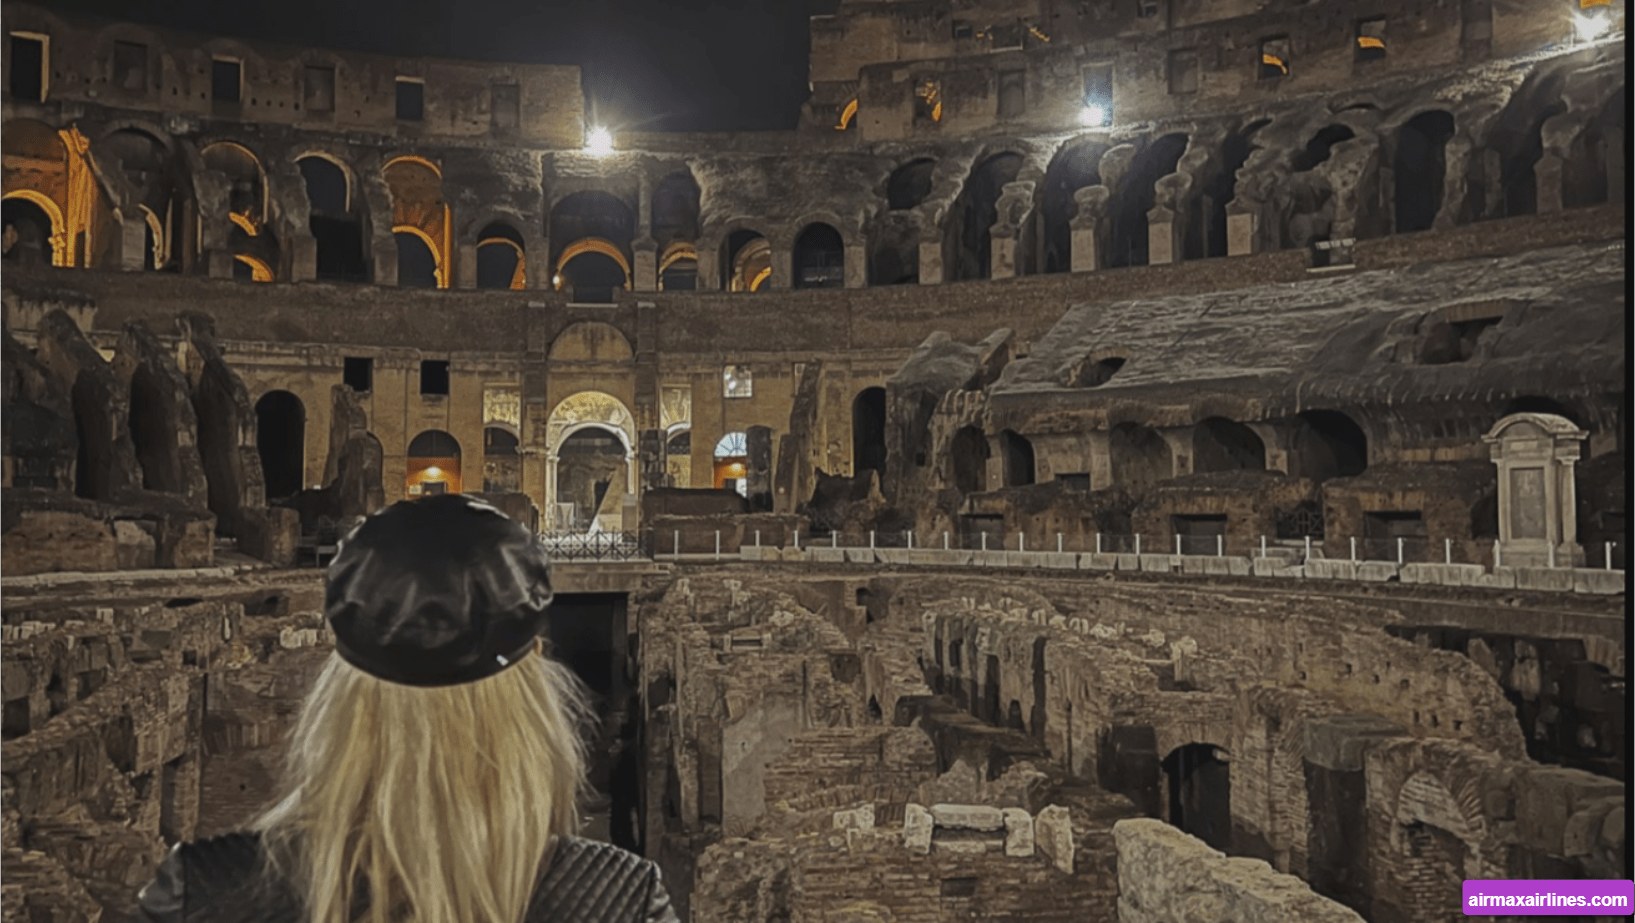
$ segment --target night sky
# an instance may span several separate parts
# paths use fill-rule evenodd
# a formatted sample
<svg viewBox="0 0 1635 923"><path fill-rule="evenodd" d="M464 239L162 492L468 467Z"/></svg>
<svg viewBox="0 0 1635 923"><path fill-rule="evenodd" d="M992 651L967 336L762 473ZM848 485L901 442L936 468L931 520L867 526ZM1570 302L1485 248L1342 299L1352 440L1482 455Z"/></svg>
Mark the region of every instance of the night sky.
<svg viewBox="0 0 1635 923"><path fill-rule="evenodd" d="M807 94L808 16L834 11L839 0L709 0L669 3L653 0L318 0L240 3L223 0L150 0L146 7L123 0L51 0L49 7L233 37L404 56L433 56L509 62L579 64L583 69L585 87L597 119L613 127L636 130L733 131L793 128Z"/></svg>

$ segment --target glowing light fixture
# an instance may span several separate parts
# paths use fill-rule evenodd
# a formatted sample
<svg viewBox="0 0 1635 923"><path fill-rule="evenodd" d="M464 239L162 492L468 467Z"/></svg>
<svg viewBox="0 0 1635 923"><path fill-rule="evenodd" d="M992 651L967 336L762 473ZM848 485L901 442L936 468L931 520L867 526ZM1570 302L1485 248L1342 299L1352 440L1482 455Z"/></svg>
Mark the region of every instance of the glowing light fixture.
<svg viewBox="0 0 1635 923"><path fill-rule="evenodd" d="M584 148L585 152L597 156L601 156L613 153L614 149L612 133L607 129L602 127L594 127L587 134Z"/></svg>
<svg viewBox="0 0 1635 923"><path fill-rule="evenodd" d="M1081 110L1080 117L1081 124L1087 127L1102 127L1108 124L1107 111L1103 106L1092 104L1086 106Z"/></svg>
<svg viewBox="0 0 1635 923"><path fill-rule="evenodd" d="M429 478L439 478L443 473L440 468L434 465L435 466L428 467L425 471L425 475Z"/></svg>
<svg viewBox="0 0 1635 923"><path fill-rule="evenodd" d="M1583 43L1592 42L1605 36L1612 26L1611 17L1603 7L1574 15L1574 31L1578 42Z"/></svg>

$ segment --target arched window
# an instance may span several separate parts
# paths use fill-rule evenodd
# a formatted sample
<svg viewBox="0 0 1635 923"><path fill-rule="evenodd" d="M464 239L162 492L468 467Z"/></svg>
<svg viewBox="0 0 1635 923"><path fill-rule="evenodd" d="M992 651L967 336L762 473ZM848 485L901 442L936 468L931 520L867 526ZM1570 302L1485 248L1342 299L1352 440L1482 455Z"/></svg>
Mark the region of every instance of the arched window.
<svg viewBox="0 0 1635 923"><path fill-rule="evenodd" d="M436 255L431 243L418 229L406 227L394 230L398 259L398 283L399 287L434 288L439 287L440 271Z"/></svg>
<svg viewBox="0 0 1635 923"><path fill-rule="evenodd" d="M1455 126L1453 116L1444 111L1430 111L1418 115L1404 125L1398 135L1394 168L1396 231L1400 233L1430 229L1442 204L1443 189L1446 172L1446 144L1453 135Z"/></svg>
<svg viewBox="0 0 1635 923"><path fill-rule="evenodd" d="M884 475L886 456L886 393L883 387L869 387L860 392L854 400L852 408L853 466L855 475L870 469Z"/></svg>
<svg viewBox="0 0 1635 923"><path fill-rule="evenodd" d="M1303 412L1297 416L1292 443L1291 474L1320 481L1335 477L1350 477L1364 473L1368 464L1367 438L1360 426L1346 414L1338 411L1318 409Z"/></svg>
<svg viewBox="0 0 1635 923"><path fill-rule="evenodd" d="M502 222L494 222L485 227L478 235L477 256L477 287L481 289L503 289L520 290L526 288L526 272L525 245L521 234L511 226Z"/></svg>
<svg viewBox="0 0 1635 923"><path fill-rule="evenodd" d="M723 243L722 250L723 271L722 276L725 290L733 292L753 292L765 289L772 272L770 243L758 232L747 229L740 229L732 232Z"/></svg>
<svg viewBox="0 0 1635 923"><path fill-rule="evenodd" d="M1245 425L1219 417L1208 417L1194 427L1193 448L1193 472L1198 473L1241 470L1265 470L1265 452L1263 442L1255 432Z"/></svg>
<svg viewBox="0 0 1635 923"><path fill-rule="evenodd" d="M747 434L741 431L726 433L718 441L713 452L714 464L714 487L732 489L747 498Z"/></svg>
<svg viewBox="0 0 1635 923"><path fill-rule="evenodd" d="M302 175L310 207L309 227L316 244L316 278L322 281L366 282L370 276L363 240L362 223L354 211L351 175L342 165L324 155L312 154L299 158L297 165Z"/></svg>
<svg viewBox="0 0 1635 923"><path fill-rule="evenodd" d="M842 287L845 281L844 260L844 244L839 232L827 224L813 223L805 228L797 237L794 245L793 258L795 273L794 288L829 288Z"/></svg>
<svg viewBox="0 0 1635 923"><path fill-rule="evenodd" d="M1159 138L1136 157L1113 199L1110 244L1107 265L1111 267L1147 265L1149 257L1148 212L1153 208L1156 196L1155 185L1158 180L1173 173L1188 144L1188 135L1171 134Z"/></svg>
<svg viewBox="0 0 1635 923"><path fill-rule="evenodd" d="M1023 165L1022 155L1006 152L989 157L974 168L952 209L945 248L945 272L951 281L989 278L991 270L991 229L998 217L997 205L1005 184L1015 180Z"/></svg>

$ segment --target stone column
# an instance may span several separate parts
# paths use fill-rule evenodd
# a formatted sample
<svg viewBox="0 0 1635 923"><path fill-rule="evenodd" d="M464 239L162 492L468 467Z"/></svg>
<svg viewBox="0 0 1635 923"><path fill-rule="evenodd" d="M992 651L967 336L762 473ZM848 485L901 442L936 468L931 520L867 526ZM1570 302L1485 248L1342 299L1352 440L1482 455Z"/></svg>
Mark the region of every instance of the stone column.
<svg viewBox="0 0 1635 923"><path fill-rule="evenodd" d="M1260 244L1263 208L1260 203L1245 199L1240 196L1227 205L1227 247L1229 256L1250 255L1261 251Z"/></svg>
<svg viewBox="0 0 1635 923"><path fill-rule="evenodd" d="M844 250L844 288L863 288L867 286L868 270L867 259L867 251L864 246L847 244Z"/></svg>
<svg viewBox="0 0 1635 923"><path fill-rule="evenodd" d="M1016 228L1006 225L996 224L990 232L990 262L989 273L991 279L1002 279L1016 276L1015 264L1017 242Z"/></svg>
<svg viewBox="0 0 1635 923"><path fill-rule="evenodd" d="M1109 436L1109 430L1093 430L1087 434L1089 469L1092 490L1104 490L1114 486L1112 481Z"/></svg>
<svg viewBox="0 0 1635 923"><path fill-rule="evenodd" d="M633 289L638 292L653 292L658 290L658 280L657 263L658 257L656 240L649 236L641 236L632 243L633 261Z"/></svg>
<svg viewBox="0 0 1635 923"><path fill-rule="evenodd" d="M451 287L462 289L475 289L477 285L477 254L478 246L474 243L463 243L456 246L455 260L456 268Z"/></svg>
<svg viewBox="0 0 1635 923"><path fill-rule="evenodd" d="M1172 476L1177 477L1193 473L1194 437L1194 427L1167 427L1156 430L1169 447L1172 458Z"/></svg>
<svg viewBox="0 0 1635 923"><path fill-rule="evenodd" d="M1563 160L1554 153L1545 152L1533 167L1536 191L1536 213L1541 214L1560 212L1563 208Z"/></svg>
<svg viewBox="0 0 1635 923"><path fill-rule="evenodd" d="M940 236L927 237L922 235L919 245L919 283L923 285L932 284L941 284L944 280L943 243Z"/></svg>
<svg viewBox="0 0 1635 923"><path fill-rule="evenodd" d="M772 477L773 473L772 462L773 448L772 431L769 426L753 425L745 429L748 456L746 464L746 488L751 512L769 511L773 508Z"/></svg>
<svg viewBox="0 0 1635 923"><path fill-rule="evenodd" d="M315 237L306 233L299 233L292 236L289 241L291 256L290 281L298 282L316 281L317 247Z"/></svg>
<svg viewBox="0 0 1635 923"><path fill-rule="evenodd" d="M1149 242L1148 265L1160 265L1178 262L1183 251L1183 245L1178 235L1184 232L1184 223L1177 220L1176 212L1168 208L1160 206L1152 209L1147 213Z"/></svg>
<svg viewBox="0 0 1635 923"><path fill-rule="evenodd" d="M1073 272L1093 271L1106 267L1107 237L1110 227L1108 212L1111 190L1103 184L1081 188L1074 193L1078 213L1070 220L1071 236L1071 268Z"/></svg>
<svg viewBox="0 0 1635 923"><path fill-rule="evenodd" d="M1497 467L1500 563L1507 566L1583 566L1583 549L1577 542L1575 468L1586 433L1561 416L1521 412L1502 418L1482 440L1490 446L1490 457Z"/></svg>
<svg viewBox="0 0 1635 923"><path fill-rule="evenodd" d="M143 271L145 262L146 236L149 227L139 212L137 217L120 221L120 236L119 269L126 271Z"/></svg>
<svg viewBox="0 0 1635 923"><path fill-rule="evenodd" d="M1283 431L1278 427L1268 423L1252 422L1244 424L1261 439L1265 454L1265 469L1269 471L1277 471L1285 474L1289 474L1289 451Z"/></svg>
<svg viewBox="0 0 1635 923"><path fill-rule="evenodd" d="M793 251L791 246L780 242L771 244L770 260L771 264L771 274L767 281L766 286L774 290L787 290L793 288Z"/></svg>

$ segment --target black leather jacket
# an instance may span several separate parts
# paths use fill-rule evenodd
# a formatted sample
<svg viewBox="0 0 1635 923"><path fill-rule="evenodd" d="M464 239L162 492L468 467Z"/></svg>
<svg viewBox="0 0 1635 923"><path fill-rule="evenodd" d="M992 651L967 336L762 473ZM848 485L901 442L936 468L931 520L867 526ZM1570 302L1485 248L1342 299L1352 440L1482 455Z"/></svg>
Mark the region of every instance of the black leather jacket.
<svg viewBox="0 0 1635 923"><path fill-rule="evenodd" d="M134 923L306 923L295 892L285 882L268 879L258 835L238 833L175 847L162 864L155 879L141 891ZM679 923L654 863L605 842L566 837L555 844L550 865L536 889L523 923Z"/></svg>

